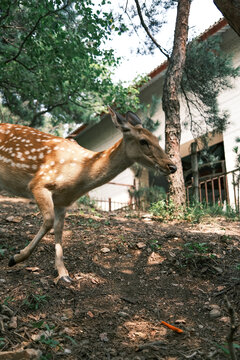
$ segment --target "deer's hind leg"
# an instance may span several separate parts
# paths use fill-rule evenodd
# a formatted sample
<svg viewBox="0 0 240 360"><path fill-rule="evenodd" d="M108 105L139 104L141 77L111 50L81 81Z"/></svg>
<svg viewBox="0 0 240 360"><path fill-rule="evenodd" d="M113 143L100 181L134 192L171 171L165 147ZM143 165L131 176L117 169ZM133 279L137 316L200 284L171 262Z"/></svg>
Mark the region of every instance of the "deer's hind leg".
<svg viewBox="0 0 240 360"><path fill-rule="evenodd" d="M46 233L53 227L54 219L54 209L51 192L47 189L43 187L36 187L32 188L32 192L40 210L43 217L43 223L40 229L36 235L30 243L23 249L17 254L11 257L9 261L9 266L14 266L14 265L23 261L27 259L32 253Z"/></svg>
<svg viewBox="0 0 240 360"><path fill-rule="evenodd" d="M54 208L55 216L54 224L55 244L55 266L58 273L58 278L54 281L56 282L60 279L65 281L66 282L71 282L71 277L70 279L69 274L64 264L63 259L62 237L64 222L66 212L66 208L62 207L56 207Z"/></svg>

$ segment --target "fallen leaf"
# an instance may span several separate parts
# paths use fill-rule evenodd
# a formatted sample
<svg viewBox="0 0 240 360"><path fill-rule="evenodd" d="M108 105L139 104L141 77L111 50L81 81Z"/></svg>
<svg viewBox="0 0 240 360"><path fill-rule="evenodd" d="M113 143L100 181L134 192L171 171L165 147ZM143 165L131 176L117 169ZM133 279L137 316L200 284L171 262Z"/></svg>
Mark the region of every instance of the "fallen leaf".
<svg viewBox="0 0 240 360"><path fill-rule="evenodd" d="M88 310L87 315L92 318L94 317L94 314L90 311L89 312Z"/></svg>
<svg viewBox="0 0 240 360"><path fill-rule="evenodd" d="M41 270L39 267L26 267L25 269L28 271L33 272L37 272Z"/></svg>
<svg viewBox="0 0 240 360"><path fill-rule="evenodd" d="M146 245L144 242L138 242L137 245L138 248L141 249L147 246Z"/></svg>

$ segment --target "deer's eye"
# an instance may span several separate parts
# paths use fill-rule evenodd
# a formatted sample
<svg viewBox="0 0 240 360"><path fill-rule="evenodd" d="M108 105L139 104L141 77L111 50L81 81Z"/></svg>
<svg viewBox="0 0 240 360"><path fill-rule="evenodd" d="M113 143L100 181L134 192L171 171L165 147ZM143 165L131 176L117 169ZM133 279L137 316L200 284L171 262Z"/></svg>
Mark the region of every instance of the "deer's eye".
<svg viewBox="0 0 240 360"><path fill-rule="evenodd" d="M140 145L143 146L148 146L149 148L149 144L147 140L143 139L140 140Z"/></svg>

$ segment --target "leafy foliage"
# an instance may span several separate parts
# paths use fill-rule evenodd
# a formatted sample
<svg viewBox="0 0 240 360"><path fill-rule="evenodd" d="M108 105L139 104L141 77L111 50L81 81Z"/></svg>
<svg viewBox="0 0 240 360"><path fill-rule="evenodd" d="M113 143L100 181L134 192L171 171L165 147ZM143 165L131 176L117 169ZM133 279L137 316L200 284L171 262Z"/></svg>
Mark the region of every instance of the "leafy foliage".
<svg viewBox="0 0 240 360"><path fill-rule="evenodd" d="M183 77L181 83L181 88L188 107L190 128L194 136L196 137L212 130L222 132L226 128L228 121L228 115L227 111L220 112L217 100L219 95L222 91L232 87L231 79L240 75L239 68L234 68L232 64L232 60L230 55L223 52L221 48L221 39L218 35L203 41L195 40L190 43L187 49L187 53ZM205 126L203 124L204 120Z"/></svg>
<svg viewBox="0 0 240 360"><path fill-rule="evenodd" d="M218 205L209 206L205 204L198 202L192 205L185 207L177 207L172 200L165 199L161 199L161 200L157 202L152 204L149 211L161 221L167 221L176 219L178 220L182 219L192 223L199 223L207 218L217 216L215 217L222 216L233 221L239 221L240 216L239 212L233 209L228 205L225 210Z"/></svg>
<svg viewBox="0 0 240 360"><path fill-rule="evenodd" d="M38 126L42 125L44 114L51 112L53 125L72 122L79 123L97 119L96 114L104 111L106 104L117 102L123 111L136 106L138 89L132 87L124 88L122 84L114 85L111 80L111 70L118 64L118 60L114 56L112 49L104 51L102 44L111 37L113 31L120 33L125 29L114 28L112 14L104 10L105 0L101 1L97 7L92 0L73 1L69 0L49 0L45 2L36 2L32 0L12 1L2 0L1 5L0 28L1 35L0 42L0 93L3 105L8 108L14 115L18 115L23 122L31 126Z"/></svg>

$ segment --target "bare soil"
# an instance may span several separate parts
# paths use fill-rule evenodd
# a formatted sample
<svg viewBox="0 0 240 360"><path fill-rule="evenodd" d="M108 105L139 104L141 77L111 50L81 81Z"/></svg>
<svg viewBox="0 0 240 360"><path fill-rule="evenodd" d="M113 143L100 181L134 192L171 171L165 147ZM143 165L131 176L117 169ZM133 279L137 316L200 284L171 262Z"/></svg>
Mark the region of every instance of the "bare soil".
<svg viewBox="0 0 240 360"><path fill-rule="evenodd" d="M162 359L171 360L194 359L228 359L226 338L230 330L230 318L225 299L226 294L235 311L236 321L239 326L240 316L240 222L230 222L221 218L207 219L201 224L182 222L161 223L143 214L129 213L107 213L91 210L73 208L69 210L66 220L64 232L64 250L65 264L69 271L73 282L69 285L61 282L53 283L56 276L54 268L54 234L49 234L44 238L38 248L25 263L19 264L12 268L8 268L9 257L27 245L37 232L41 223L41 217L35 204L19 198L0 196L1 209L0 252L0 354L6 351L28 348L40 349L42 353L41 359L90 359L129 360ZM162 320L183 330L181 334L163 325ZM240 346L240 329L235 334L234 347ZM236 347L236 354L240 360L240 351Z"/></svg>

